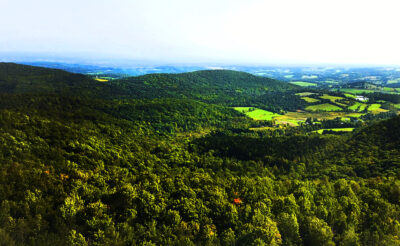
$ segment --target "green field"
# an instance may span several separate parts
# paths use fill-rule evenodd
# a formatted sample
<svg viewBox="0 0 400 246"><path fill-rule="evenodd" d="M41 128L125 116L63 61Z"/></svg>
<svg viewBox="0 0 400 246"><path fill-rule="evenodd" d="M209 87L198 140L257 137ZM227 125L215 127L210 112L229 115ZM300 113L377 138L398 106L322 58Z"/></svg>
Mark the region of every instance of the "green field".
<svg viewBox="0 0 400 246"><path fill-rule="evenodd" d="M234 107L234 109L240 112L245 113L247 112L256 109L253 107Z"/></svg>
<svg viewBox="0 0 400 246"><path fill-rule="evenodd" d="M370 93L376 92L374 91L376 90L360 89L346 88L343 88L339 89L339 91L346 92L354 94Z"/></svg>
<svg viewBox="0 0 400 246"><path fill-rule="evenodd" d="M346 114L347 117L351 117L358 118L364 115L363 113L350 113Z"/></svg>
<svg viewBox="0 0 400 246"><path fill-rule="evenodd" d="M381 104L372 104L368 107L368 111L372 112L373 113L377 113L385 112L389 111L381 108Z"/></svg>
<svg viewBox="0 0 400 246"><path fill-rule="evenodd" d="M360 102L357 102L352 105L347 108L350 110L357 111L361 104Z"/></svg>
<svg viewBox="0 0 400 246"><path fill-rule="evenodd" d="M394 88L384 87L383 90L389 92L396 92L396 89Z"/></svg>
<svg viewBox="0 0 400 246"><path fill-rule="evenodd" d="M328 103L324 103L324 104L313 105L306 107L306 110L309 111L340 111L343 109L339 107Z"/></svg>
<svg viewBox="0 0 400 246"><path fill-rule="evenodd" d="M311 103L320 102L320 100L308 97L302 97L301 99L305 100L307 102Z"/></svg>
<svg viewBox="0 0 400 246"><path fill-rule="evenodd" d="M400 88L396 88L384 87L383 89L384 91L389 93L392 94L399 94L400 90Z"/></svg>
<svg viewBox="0 0 400 246"><path fill-rule="evenodd" d="M95 78L96 81L103 82L108 82L108 80L103 78Z"/></svg>
<svg viewBox="0 0 400 246"><path fill-rule="evenodd" d="M300 121L292 119L278 120L275 118L277 124L284 125L295 126L299 126L299 123L303 121Z"/></svg>
<svg viewBox="0 0 400 246"><path fill-rule="evenodd" d="M368 105L363 103L357 102L354 103L356 104L352 104L354 105L348 107L349 110L357 111L360 112L365 110Z"/></svg>
<svg viewBox="0 0 400 246"><path fill-rule="evenodd" d="M388 80L387 83L388 84L400 83L400 78L396 78L398 79Z"/></svg>
<svg viewBox="0 0 400 246"><path fill-rule="evenodd" d="M400 104L394 104L394 105L396 108L400 109Z"/></svg>
<svg viewBox="0 0 400 246"><path fill-rule="evenodd" d="M360 112L365 110L368 106L367 104L361 104L361 105L358 111L360 111Z"/></svg>
<svg viewBox="0 0 400 246"><path fill-rule="evenodd" d="M332 84L338 84L339 82L331 80L326 80L328 81L324 81L325 83Z"/></svg>
<svg viewBox="0 0 400 246"><path fill-rule="evenodd" d="M314 132L316 132L320 134L322 134L324 130L328 130L338 132L351 132L355 129L353 128L334 128L330 129L321 129Z"/></svg>
<svg viewBox="0 0 400 246"><path fill-rule="evenodd" d="M299 81L295 81L293 82L289 82L292 84L305 87L314 86L318 86L316 85L318 84L314 83Z"/></svg>
<svg viewBox="0 0 400 246"><path fill-rule="evenodd" d="M303 96L309 96L314 94L316 93L308 92L300 92L302 93L297 93L294 95Z"/></svg>
<svg viewBox="0 0 400 246"><path fill-rule="evenodd" d="M323 94L325 95L319 97L322 99L326 99L331 101L332 102L336 102L334 101L345 99L342 97L332 96L327 94Z"/></svg>
<svg viewBox="0 0 400 246"><path fill-rule="evenodd" d="M368 111L375 111L379 109L380 109L381 105L382 104L372 104L368 107Z"/></svg>
<svg viewBox="0 0 400 246"><path fill-rule="evenodd" d="M268 111L252 107L234 107L234 109L240 112L244 113L249 117L255 120L271 120L275 117L280 116L282 115L278 114Z"/></svg>
<svg viewBox="0 0 400 246"><path fill-rule="evenodd" d="M349 102L343 103L335 102L336 104L343 107L347 107Z"/></svg>
<svg viewBox="0 0 400 246"><path fill-rule="evenodd" d="M345 96L349 98L356 98L356 96L352 94L346 93L344 93Z"/></svg>
<svg viewBox="0 0 400 246"><path fill-rule="evenodd" d="M296 126L300 124L298 123L304 122L308 118L312 118L320 120L331 120L339 117L340 118L348 118L353 117L357 118L362 116L364 114L360 113L335 112L328 112L324 111L314 112L309 112L301 111L299 112L288 112L284 115L279 116L274 118L275 122L279 124L288 124L294 126Z"/></svg>
<svg viewBox="0 0 400 246"><path fill-rule="evenodd" d="M303 74L302 79L316 79L319 77L316 75L304 75Z"/></svg>

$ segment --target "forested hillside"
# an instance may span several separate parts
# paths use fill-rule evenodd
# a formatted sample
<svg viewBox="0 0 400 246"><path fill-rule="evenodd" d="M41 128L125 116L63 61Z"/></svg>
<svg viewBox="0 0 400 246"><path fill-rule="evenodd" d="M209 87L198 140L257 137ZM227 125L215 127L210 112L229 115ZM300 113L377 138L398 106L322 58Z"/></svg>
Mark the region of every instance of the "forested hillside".
<svg viewBox="0 0 400 246"><path fill-rule="evenodd" d="M122 98L163 98L167 97L182 98L189 98L209 103L225 105L226 106L246 106L251 104L258 105L267 105L271 108L275 106L276 110L285 109L296 102L301 102L300 97L294 95L293 91L299 90L299 87L286 83L267 78L252 75L247 73L227 70L207 70L203 71L179 74L151 74L142 76L110 81L110 85L112 92L110 95ZM282 96L290 97L295 101L284 104L275 102L277 97L282 98ZM280 92L279 96L272 92Z"/></svg>
<svg viewBox="0 0 400 246"><path fill-rule="evenodd" d="M295 93L297 87L267 79L229 71L206 71L175 75L150 75L101 83L84 76L61 71L9 64L0 64L0 89L0 107L0 245L400 245L400 155L399 116L388 120L363 123L354 132L342 135L320 134L310 131L314 125L294 127L271 126L271 122L253 120L227 106L257 97L275 100L275 107L285 108L285 93Z"/></svg>
<svg viewBox="0 0 400 246"><path fill-rule="evenodd" d="M10 63L0 63L0 88L2 93L54 93L68 95L88 93L92 95L95 95L98 85L94 84L92 79L84 75L70 73L56 69L50 69Z"/></svg>

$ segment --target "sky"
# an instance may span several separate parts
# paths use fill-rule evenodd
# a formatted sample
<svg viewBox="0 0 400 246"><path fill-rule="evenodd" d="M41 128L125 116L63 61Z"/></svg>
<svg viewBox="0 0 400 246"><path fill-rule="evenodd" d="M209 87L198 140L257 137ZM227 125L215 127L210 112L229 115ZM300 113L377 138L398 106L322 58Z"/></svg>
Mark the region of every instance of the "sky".
<svg viewBox="0 0 400 246"><path fill-rule="evenodd" d="M241 64L345 64L400 65L400 39L398 10L400 9L400 1L394 0L154 0L0 0L2 12L0 16L0 54L30 54L34 56L73 57L85 59L114 59L171 63L216 63Z"/></svg>

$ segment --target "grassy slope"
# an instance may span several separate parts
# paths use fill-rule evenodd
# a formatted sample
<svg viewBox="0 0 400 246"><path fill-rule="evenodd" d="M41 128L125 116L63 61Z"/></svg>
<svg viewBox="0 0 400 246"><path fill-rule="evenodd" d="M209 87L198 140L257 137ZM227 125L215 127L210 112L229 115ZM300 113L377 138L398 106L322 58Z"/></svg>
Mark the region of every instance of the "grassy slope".
<svg viewBox="0 0 400 246"><path fill-rule="evenodd" d="M323 130L338 132L351 132L355 129L353 128L332 128L330 129L321 129L316 131L317 133L321 134L325 131Z"/></svg>
<svg viewBox="0 0 400 246"><path fill-rule="evenodd" d="M271 120L276 117L280 116L280 114L278 114L268 111L260 109L249 107L235 107L234 109L240 112L244 113L249 117L255 120Z"/></svg>
<svg viewBox="0 0 400 246"><path fill-rule="evenodd" d="M336 102L334 101L345 99L342 97L332 96L327 94L323 94L325 95L319 97L322 99L326 99L331 101L332 102Z"/></svg>
<svg viewBox="0 0 400 246"><path fill-rule="evenodd" d="M339 111L343 110L339 107L328 103L324 103L324 104L313 105L306 107L306 110L311 111Z"/></svg>
<svg viewBox="0 0 400 246"><path fill-rule="evenodd" d="M307 102L312 103L319 102L320 100L313 98L307 97L303 97L301 98Z"/></svg>
<svg viewBox="0 0 400 246"><path fill-rule="evenodd" d="M313 83L301 81L294 81L289 83L292 84L304 87L315 86L318 84L314 83Z"/></svg>

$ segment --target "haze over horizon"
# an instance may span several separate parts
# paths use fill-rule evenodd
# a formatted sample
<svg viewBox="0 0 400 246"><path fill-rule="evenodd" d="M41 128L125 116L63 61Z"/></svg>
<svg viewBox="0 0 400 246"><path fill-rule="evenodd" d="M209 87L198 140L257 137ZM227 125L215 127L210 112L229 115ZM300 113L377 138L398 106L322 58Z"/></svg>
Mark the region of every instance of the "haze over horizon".
<svg viewBox="0 0 400 246"><path fill-rule="evenodd" d="M132 0L112 0L61 1L39 0L35 1L21 0L3 0L3 11L0 20L5 25L0 25L0 51L3 61L9 59L5 54L29 55L33 57L62 57L87 60L106 59L168 63L282 64L343 64L400 65L400 35L397 31L397 14L400 4L395 0L367 1L354 0L322 1L314 0L296 1L292 0L272 1L249 0L245 1L234 0L204 1L176 0L167 1L157 0L142 1Z"/></svg>

